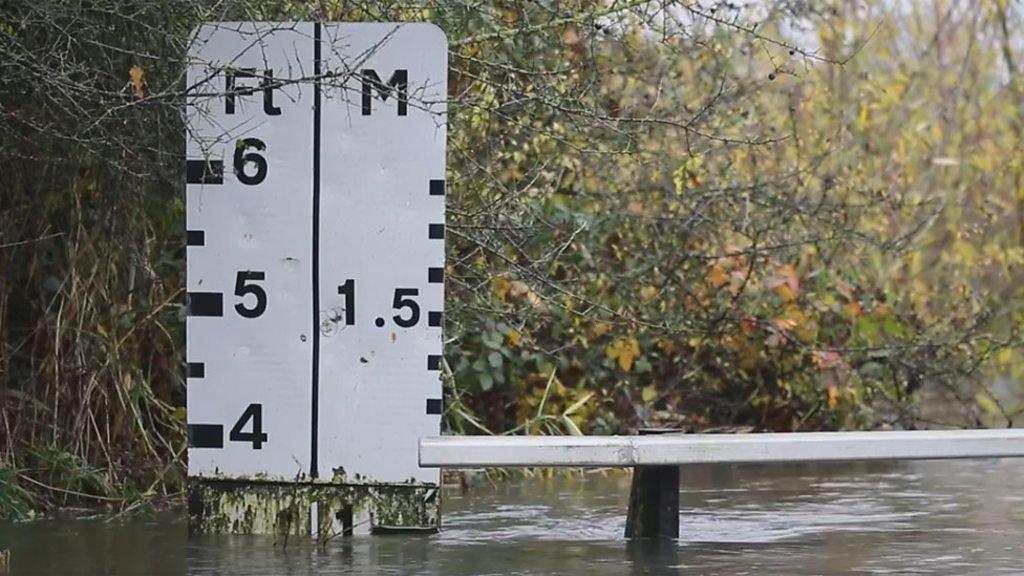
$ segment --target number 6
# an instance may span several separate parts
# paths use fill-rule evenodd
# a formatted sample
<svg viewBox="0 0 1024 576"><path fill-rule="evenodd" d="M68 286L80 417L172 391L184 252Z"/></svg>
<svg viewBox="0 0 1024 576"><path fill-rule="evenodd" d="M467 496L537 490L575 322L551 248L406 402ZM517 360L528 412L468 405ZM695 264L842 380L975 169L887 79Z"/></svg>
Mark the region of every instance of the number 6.
<svg viewBox="0 0 1024 576"><path fill-rule="evenodd" d="M265 179L268 169L266 159L261 155L255 152L245 152L248 148L253 148L257 150L262 151L266 149L265 143L261 140L254 138L245 138L237 142L235 147L233 164L235 173L239 181L247 185L255 185L260 183ZM250 162L256 165L256 170L255 174L250 176L245 171L246 164Z"/></svg>

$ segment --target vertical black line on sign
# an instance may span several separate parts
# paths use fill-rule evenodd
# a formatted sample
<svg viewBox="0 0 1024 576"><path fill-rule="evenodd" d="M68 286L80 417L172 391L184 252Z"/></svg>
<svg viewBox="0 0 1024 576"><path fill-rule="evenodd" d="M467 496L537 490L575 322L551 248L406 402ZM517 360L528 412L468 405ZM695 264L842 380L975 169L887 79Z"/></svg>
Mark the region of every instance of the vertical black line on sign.
<svg viewBox="0 0 1024 576"><path fill-rule="evenodd" d="M318 397L319 389L318 374L320 333L319 327L319 241L320 187L320 153L321 85L320 81L321 69L321 25L318 21L314 26L314 68L313 147L312 170L313 170L312 245L312 369L311 396L311 449L309 475L314 479L318 477Z"/></svg>

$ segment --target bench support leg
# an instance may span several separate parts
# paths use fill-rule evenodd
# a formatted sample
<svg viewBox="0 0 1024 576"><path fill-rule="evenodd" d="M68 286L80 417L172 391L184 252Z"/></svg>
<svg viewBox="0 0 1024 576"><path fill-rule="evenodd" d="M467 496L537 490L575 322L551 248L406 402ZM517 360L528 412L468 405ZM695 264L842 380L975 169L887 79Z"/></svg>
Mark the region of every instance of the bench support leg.
<svg viewBox="0 0 1024 576"><path fill-rule="evenodd" d="M625 533L626 538L679 538L679 466L638 466L634 468Z"/></svg>

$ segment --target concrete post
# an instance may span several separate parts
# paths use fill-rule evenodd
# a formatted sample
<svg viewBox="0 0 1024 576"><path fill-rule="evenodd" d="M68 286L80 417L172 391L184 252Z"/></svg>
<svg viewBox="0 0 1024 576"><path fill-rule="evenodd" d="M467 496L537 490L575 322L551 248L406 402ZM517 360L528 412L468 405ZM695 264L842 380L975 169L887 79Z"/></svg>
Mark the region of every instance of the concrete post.
<svg viewBox="0 0 1024 576"><path fill-rule="evenodd" d="M626 538L679 538L679 466L668 465L666 466L634 466L625 533ZM680 433L676 430L650 429L641 429L639 435L670 433Z"/></svg>

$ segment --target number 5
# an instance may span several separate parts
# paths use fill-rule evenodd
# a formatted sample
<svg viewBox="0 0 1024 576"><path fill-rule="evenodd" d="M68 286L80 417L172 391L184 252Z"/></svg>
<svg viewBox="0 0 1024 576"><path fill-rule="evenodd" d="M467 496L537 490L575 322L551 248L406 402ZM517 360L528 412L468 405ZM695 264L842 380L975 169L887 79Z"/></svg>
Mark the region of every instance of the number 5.
<svg viewBox="0 0 1024 576"><path fill-rule="evenodd" d="M420 308L416 302L407 296L418 296L418 289L412 288L396 288L394 296L393 307L397 310L404 308L409 308L411 312L409 318L405 319L398 315L393 316L393 320L399 327L408 328L415 326L419 320L420 316Z"/></svg>
<svg viewBox="0 0 1024 576"><path fill-rule="evenodd" d="M265 273L257 271L239 271L236 276L235 295L243 298L248 294L253 294L256 298L256 302L254 308L247 308L242 301L234 306L236 311L240 316L247 318L256 318L260 316L265 312L267 305L267 295L265 291L261 286L254 284L247 284L247 282L257 280L261 281L265 279Z"/></svg>

